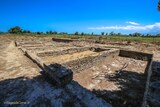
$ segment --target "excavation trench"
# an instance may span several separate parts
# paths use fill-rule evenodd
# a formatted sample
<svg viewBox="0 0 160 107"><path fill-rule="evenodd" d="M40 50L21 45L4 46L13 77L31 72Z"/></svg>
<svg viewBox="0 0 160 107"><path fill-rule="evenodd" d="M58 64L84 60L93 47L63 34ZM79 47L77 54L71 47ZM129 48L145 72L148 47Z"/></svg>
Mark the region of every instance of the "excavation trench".
<svg viewBox="0 0 160 107"><path fill-rule="evenodd" d="M51 64L58 63L70 69L74 72L83 70L87 68L89 68L101 62L102 61L107 58L107 59L112 58L118 56L119 52L119 50L115 49L110 50L112 49L101 48L85 47L83 48L73 48L61 51L48 52L42 53L38 53L37 56L38 56L43 60L46 65Z"/></svg>
<svg viewBox="0 0 160 107"><path fill-rule="evenodd" d="M56 67L60 67L62 66L72 70L73 72L73 80L77 81L79 84L91 91L99 97L103 98L103 99L109 103L114 106L124 107L128 107L141 106L144 101L145 101L145 97L144 93L147 93L148 88L148 84L150 77L151 72L150 69L151 64L153 55L151 54L142 53L138 52L121 50L113 49L101 48L86 47L82 48L70 48L66 50L59 51L55 51L43 52L37 53L37 57L39 57L43 62L47 68L46 72L50 72L49 74L51 75L50 68L48 71L48 67L52 66L53 68L56 64ZM68 81L66 83L70 81L72 79L72 75L67 75L68 77L67 76ZM60 74L62 73L55 73L54 75ZM66 76L64 76L64 81L66 77ZM62 72L60 71L55 71L58 72ZM38 60L37 63L39 63ZM35 58L30 58L33 59Z"/></svg>

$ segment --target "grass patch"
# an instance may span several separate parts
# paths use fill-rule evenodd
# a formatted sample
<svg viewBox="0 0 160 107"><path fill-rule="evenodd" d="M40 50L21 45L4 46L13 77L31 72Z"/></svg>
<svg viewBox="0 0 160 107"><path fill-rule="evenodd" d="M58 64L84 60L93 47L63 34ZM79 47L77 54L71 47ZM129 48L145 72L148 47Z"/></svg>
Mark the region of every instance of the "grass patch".
<svg viewBox="0 0 160 107"><path fill-rule="evenodd" d="M73 39L86 40L97 41L110 42L121 42L126 41L130 42L143 43L141 42L146 43L159 44L160 46L160 37L149 37L145 36L141 37L123 36L105 36L89 35L71 35L67 34L69 35L63 34L39 34L41 35L35 34L30 33L28 34L1 34L0 36L8 36L13 37L24 36L31 37L29 36L34 37L47 37L62 38ZM102 42L98 42L100 43Z"/></svg>

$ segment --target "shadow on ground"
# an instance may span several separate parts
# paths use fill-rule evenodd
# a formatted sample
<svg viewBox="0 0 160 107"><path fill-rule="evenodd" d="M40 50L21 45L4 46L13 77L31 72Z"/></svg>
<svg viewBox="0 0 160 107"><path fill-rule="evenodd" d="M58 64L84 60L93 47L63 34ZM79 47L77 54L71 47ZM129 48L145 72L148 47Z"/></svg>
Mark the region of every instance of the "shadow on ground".
<svg viewBox="0 0 160 107"><path fill-rule="evenodd" d="M53 82L50 84L51 81L48 81L47 77L45 77L41 75L39 75L39 76L31 78L23 77L19 77L11 79L8 79L0 81L0 107L29 107L27 106L32 107L111 107L110 105L103 100L99 98L98 98L88 90L83 87L75 81L70 81L72 82L66 85L67 86L61 87L55 86Z"/></svg>
<svg viewBox="0 0 160 107"><path fill-rule="evenodd" d="M73 107L77 106L82 107L90 107L88 106L97 107L107 107L111 106L106 103L107 102L114 106L115 107L140 107L143 99L143 95L145 90L146 76L146 75L142 73L137 73L132 71L120 70L122 71L118 71L113 75L106 75L105 77L106 81L110 81L114 82L118 87L119 85L119 90L114 91L104 90L92 90L92 93L101 98L104 99L105 100L101 100L94 96L90 91L83 87L79 84L77 82L73 81L68 85L64 87L57 87L53 81L48 81L47 77L44 78L44 75L40 75L36 77L31 78L23 77L19 77L0 81L0 106L11 106L13 105L3 104L6 103L11 102L26 103L24 104L18 104L14 105L14 107L19 106L25 107L29 103L31 106L44 107L42 106L53 107L59 106L64 107ZM94 106L97 104L99 106Z"/></svg>
<svg viewBox="0 0 160 107"><path fill-rule="evenodd" d="M27 106L32 101L33 106L36 105L38 105L40 102L42 105L48 104L46 105L51 106L50 103L51 103L48 98L44 99L45 97L44 95L42 96L41 94L45 93L43 92L45 88L43 88L45 85L39 87L43 81L44 80L42 76L41 75L36 77L35 77L31 79L24 77L19 77L11 79L7 79L2 81L0 81L0 105L1 107L5 106L9 106L10 107L14 105L14 107L21 106ZM42 101L43 98L44 100ZM38 100L40 101L35 101ZM37 82L38 81L40 82Z"/></svg>
<svg viewBox="0 0 160 107"><path fill-rule="evenodd" d="M152 72L150 84L149 91L147 97L147 103L149 107L160 107L160 62L156 61L153 61L152 66Z"/></svg>
<svg viewBox="0 0 160 107"><path fill-rule="evenodd" d="M109 103L115 107L140 107L143 99L143 96L145 88L146 77L145 75L141 73L141 74L135 72L123 70L121 71L115 71L118 72L114 75L108 76L108 74L105 78L108 80L106 81L111 81L115 83L119 86L120 90L113 91L103 90L93 90L92 92L98 96L102 98Z"/></svg>
<svg viewBox="0 0 160 107"><path fill-rule="evenodd" d="M40 75L31 79L24 77L20 77L12 79L8 79L6 80L0 81L0 107L22 107L26 107L30 106L37 107L55 107L59 106L66 107L74 107L75 104L78 104L77 99L68 93L67 92L69 91L66 91L65 87L60 87L56 86L54 82L52 82L42 75ZM77 82L76 84L78 85ZM47 83L46 80L47 79ZM82 103L81 105L83 105Z"/></svg>

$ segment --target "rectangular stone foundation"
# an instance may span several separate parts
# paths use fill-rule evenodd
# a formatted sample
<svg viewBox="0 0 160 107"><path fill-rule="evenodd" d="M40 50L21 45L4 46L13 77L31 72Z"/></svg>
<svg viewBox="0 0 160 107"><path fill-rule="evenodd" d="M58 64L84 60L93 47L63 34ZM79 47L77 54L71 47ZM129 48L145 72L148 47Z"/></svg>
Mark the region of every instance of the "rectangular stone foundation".
<svg viewBox="0 0 160 107"><path fill-rule="evenodd" d="M57 63L61 64L66 67L72 69L73 72L78 71L80 71L87 68L94 66L94 65L99 63L103 61L103 60L107 58L108 59L113 58L119 55L119 50L115 49L101 48L87 47L83 47L85 48L73 48L61 51L54 51L50 52L38 53L37 56L41 57L47 65L48 64L53 63Z"/></svg>
<svg viewBox="0 0 160 107"><path fill-rule="evenodd" d="M113 58L119 55L119 50L115 49L109 50L111 49L101 48L85 47L83 48L77 48L69 49L58 52L48 52L37 54L37 56L31 53L24 50L27 57L29 58L45 71L45 73L50 79L51 80L55 81L58 85L63 85L68 83L72 80L73 76L72 70L74 72L83 70L87 68L89 68L95 65L96 64L100 63L102 61L107 58L108 59ZM62 57L67 54L78 54L78 53L87 51L88 50L94 53L94 54L84 57L83 57L79 59L72 60L64 63L63 62L59 64L56 61L52 63L47 63L42 59L44 58L49 57L52 55L53 55L52 58L57 57L61 55ZM65 67L65 71L64 69ZM63 72L64 71L66 72Z"/></svg>
<svg viewBox="0 0 160 107"><path fill-rule="evenodd" d="M107 60L99 61L103 63L102 64L98 64L88 69L87 67L81 72L75 73L74 78L74 80L79 82L82 86L92 91L98 96L105 99L107 103L108 102L112 102L111 104L116 107L141 106L141 104L145 107L144 103L146 100L146 93L148 93L148 89L151 71L152 58L153 56L154 55L140 52L130 51L120 50L117 56L111 59L107 58L105 59ZM116 64L117 64L118 62L119 68L118 68ZM126 69L125 69L127 64L127 66L130 66ZM123 105L124 102L126 102L126 105ZM116 88L120 86L120 89ZM77 65L79 64L74 64ZM117 96L119 97L114 97Z"/></svg>
<svg viewBox="0 0 160 107"><path fill-rule="evenodd" d="M151 70L152 60L153 55L151 54L144 53L140 52L130 51L114 49L103 47L98 48L96 47L82 47L84 48L72 47L72 46L66 49L61 50L58 46L57 49L53 50L56 46L51 48L48 52L48 50L44 52L35 52L37 53L33 55L27 50L31 49L33 50L37 48L38 48L42 49L38 46L42 46L42 44L38 42L36 43L30 42L32 43L26 43L22 44L16 43L16 45L21 47L21 45L24 45L22 49L22 50L26 55L29 58L44 70L45 72L51 80L57 82L57 84L62 85L62 86L68 83L72 80L73 76L73 72L79 72L89 68L98 64L99 64L105 60L109 60L107 61L109 62L113 59L118 56L122 57L126 57L135 59L140 60L147 61L147 67L145 68L146 84L145 83L146 86L144 92L144 97L142 102L142 106L145 107L146 101L146 96L148 92L148 88L150 79L150 76L152 72ZM90 53L89 54L85 54L84 57L81 57L76 59L72 59L67 61L61 61L60 63L56 64L56 61L47 63L45 62L47 57L50 59L54 59L56 57L62 56L62 57L66 55L71 55L85 52L86 51L90 51ZM62 39L62 42L74 42L72 41L65 40L63 41ZM56 40L59 42L61 42L61 40ZM65 72L63 72L63 70L65 67ZM64 47L66 44L64 45L63 43ZM49 46L44 47L45 48Z"/></svg>
<svg viewBox="0 0 160 107"><path fill-rule="evenodd" d="M102 60L108 59L108 60L113 58L119 55L119 50L114 49L112 50L101 52L99 54L92 56L85 57L80 59L74 60L64 63L61 64L63 65L71 69L72 69L73 72L75 72L83 70L91 67L102 62L104 61Z"/></svg>

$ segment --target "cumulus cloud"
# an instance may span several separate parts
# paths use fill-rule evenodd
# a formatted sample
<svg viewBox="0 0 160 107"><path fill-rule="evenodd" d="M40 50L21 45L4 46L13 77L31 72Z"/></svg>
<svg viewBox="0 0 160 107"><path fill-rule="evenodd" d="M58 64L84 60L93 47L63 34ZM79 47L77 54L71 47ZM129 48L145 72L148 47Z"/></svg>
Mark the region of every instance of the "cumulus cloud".
<svg viewBox="0 0 160 107"><path fill-rule="evenodd" d="M157 23L156 23L148 25L134 25L120 26L117 25L113 26L107 26L95 27L91 27L87 29L96 30L128 30L139 31L154 30L155 28L160 30L160 22L159 22Z"/></svg>
<svg viewBox="0 0 160 107"><path fill-rule="evenodd" d="M128 23L126 24L136 25L140 25L140 24L135 22L129 21L125 23Z"/></svg>

